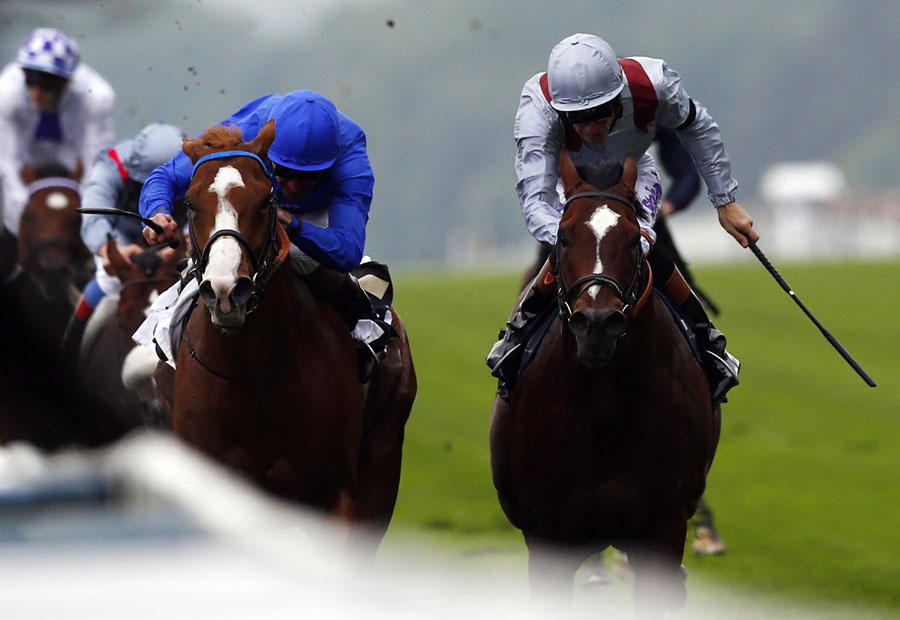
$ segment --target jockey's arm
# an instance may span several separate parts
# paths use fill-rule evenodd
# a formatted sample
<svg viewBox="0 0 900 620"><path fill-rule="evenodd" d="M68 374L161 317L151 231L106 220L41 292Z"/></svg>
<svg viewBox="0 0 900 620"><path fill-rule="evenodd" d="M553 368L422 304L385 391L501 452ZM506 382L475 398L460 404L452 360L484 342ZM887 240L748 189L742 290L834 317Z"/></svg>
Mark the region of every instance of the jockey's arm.
<svg viewBox="0 0 900 620"><path fill-rule="evenodd" d="M124 181L113 159L104 151L97 156L82 187L82 203L85 208L117 208L119 194L124 190ZM107 240L107 236L116 229L116 216L96 214L82 214L81 235L84 243L93 254L102 254L100 250Z"/></svg>
<svg viewBox="0 0 900 620"><path fill-rule="evenodd" d="M691 155L707 185L709 198L717 209L720 225L745 248L749 240L755 240L759 237L752 228L752 220L735 201L735 191L739 183L732 177L730 159L724 145L718 125L703 105L689 97L681 85L680 75L665 65L659 87L661 93L658 111L658 119L661 124L675 129L682 143Z"/></svg>
<svg viewBox="0 0 900 620"><path fill-rule="evenodd" d="M27 193L25 185L20 175L20 170L22 163L16 155L21 151L20 143L21 135L15 124L15 108L12 98L9 93L0 92L0 144L4 147L0 149L0 180L2 184L3 222L4 226L0 226L0 232L4 227L17 234L19 222L17 216L27 199Z"/></svg>
<svg viewBox="0 0 900 620"><path fill-rule="evenodd" d="M143 230L143 234L146 240L152 245L160 244L175 239L177 224L171 214L173 201L183 198L190 183L191 174L193 167L189 159L183 152L179 153L165 164L154 169L147 178L142 189L139 204L140 214L144 217L149 218L163 228L162 234L157 233L147 226Z"/></svg>
<svg viewBox="0 0 900 620"><path fill-rule="evenodd" d="M330 170L329 182L332 186L332 196L328 205L328 226L322 227L306 222L289 232L292 242L300 249L321 263L340 272L346 273L356 268L362 259L366 235L366 226L373 193L374 175L368 158L364 133L360 130Z"/></svg>

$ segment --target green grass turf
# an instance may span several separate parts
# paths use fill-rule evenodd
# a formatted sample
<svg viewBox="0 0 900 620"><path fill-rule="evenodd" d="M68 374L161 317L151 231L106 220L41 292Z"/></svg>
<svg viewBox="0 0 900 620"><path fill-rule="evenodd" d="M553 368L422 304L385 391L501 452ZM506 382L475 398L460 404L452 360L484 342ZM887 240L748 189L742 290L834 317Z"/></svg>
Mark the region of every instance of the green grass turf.
<svg viewBox="0 0 900 620"><path fill-rule="evenodd" d="M790 599L845 601L900 610L900 389L895 374L900 368L900 262L857 262L778 266L799 297L879 384L875 389L867 387L766 271L755 263L695 269L699 283L724 311L715 322L729 337L729 349L744 363L740 381L723 410L723 432L706 495L729 549L725 556L696 558L686 552L685 563L692 577ZM419 380L419 393L408 425L400 494L394 520L383 549L417 535L440 547L442 553L468 561L492 561L524 575L525 552L520 533L510 526L499 507L490 477L488 435L490 411L495 385L483 361L514 300L518 275L395 274L396 306L407 324Z"/></svg>

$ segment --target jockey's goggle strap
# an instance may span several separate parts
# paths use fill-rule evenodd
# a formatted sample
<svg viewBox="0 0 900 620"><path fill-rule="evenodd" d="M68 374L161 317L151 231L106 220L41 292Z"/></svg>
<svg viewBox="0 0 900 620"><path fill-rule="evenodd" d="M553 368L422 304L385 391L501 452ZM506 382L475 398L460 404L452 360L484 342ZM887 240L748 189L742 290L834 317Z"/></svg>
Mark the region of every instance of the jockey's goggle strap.
<svg viewBox="0 0 900 620"><path fill-rule="evenodd" d="M211 160L233 157L249 157L256 160L268 178L270 175L270 171L265 163L260 157L253 153L247 151L235 150L231 151L223 151L209 154L200 158L194 165L191 174L191 179L195 175L198 168L204 163Z"/></svg>

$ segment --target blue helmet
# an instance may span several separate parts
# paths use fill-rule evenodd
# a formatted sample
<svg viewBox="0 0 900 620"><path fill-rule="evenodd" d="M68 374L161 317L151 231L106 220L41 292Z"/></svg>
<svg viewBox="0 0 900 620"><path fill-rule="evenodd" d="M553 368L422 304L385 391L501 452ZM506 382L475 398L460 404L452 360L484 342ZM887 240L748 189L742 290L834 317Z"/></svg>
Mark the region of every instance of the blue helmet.
<svg viewBox="0 0 900 620"><path fill-rule="evenodd" d="M71 78L79 62L79 53L77 43L70 37L62 31L51 28L39 28L34 30L18 50L17 59L18 64L26 69L32 69L52 74L67 79Z"/></svg>
<svg viewBox="0 0 900 620"><path fill-rule="evenodd" d="M332 102L319 93L309 90L300 90L284 95L270 112L270 118L275 120L276 136L268 152L269 159L275 164L301 171L318 171L326 169L333 165L338 155L340 144L340 129L337 109Z"/></svg>

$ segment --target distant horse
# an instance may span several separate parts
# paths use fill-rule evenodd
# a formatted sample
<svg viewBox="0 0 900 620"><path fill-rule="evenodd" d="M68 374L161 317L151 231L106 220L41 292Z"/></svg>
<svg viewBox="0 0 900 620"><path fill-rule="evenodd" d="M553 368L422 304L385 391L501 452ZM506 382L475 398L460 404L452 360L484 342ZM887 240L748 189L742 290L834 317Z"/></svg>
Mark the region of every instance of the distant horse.
<svg viewBox="0 0 900 620"><path fill-rule="evenodd" d="M92 265L90 253L81 240L80 229L81 217L77 209L80 205L79 180L81 169L70 174L56 166L35 170L26 165L21 175L28 185L29 197L21 216L18 240L18 262L23 271L8 284L9 294L20 303L24 314L47 344L54 346L60 341L79 294L90 277Z"/></svg>
<svg viewBox="0 0 900 620"><path fill-rule="evenodd" d="M177 357L174 381L173 428L175 434L212 457L248 475L271 492L339 516L372 524L380 538L387 526L396 501L404 427L417 388L406 333L399 316L390 308L398 335L367 388L357 378L357 355L347 327L335 309L319 300L285 262L289 248L288 236L277 222L276 203L264 162L276 131L270 120L252 142L243 142L237 128L214 127L194 141L186 141L184 151L195 164L188 193L193 261L197 268L201 303L189 316Z"/></svg>
<svg viewBox="0 0 900 620"><path fill-rule="evenodd" d="M529 551L529 575L534 588L549 580L571 591L574 573L587 557L611 545L626 552L635 574L635 602L639 614L655 615L682 605L685 593L681 564L688 521L703 491L719 435L719 411L712 408L706 379L688 344L660 297L651 292L652 276L641 251L640 232L633 201L636 167L630 158L618 183L604 192L581 180L570 164L562 170L568 201L560 223L554 269L560 309L535 356L516 383L508 402L496 397L491 421L491 459L494 483L505 515L523 532ZM558 556L549 549L567 552Z"/></svg>
<svg viewBox="0 0 900 620"><path fill-rule="evenodd" d="M77 372L78 380L89 392L104 400L114 416L83 417L78 420L81 442L90 445L100 445L116 440L129 431L142 426L165 427L154 378L157 361L155 354L135 344L131 337L145 317L144 312L157 295L175 283L180 278L175 266L181 255L165 245L132 255L129 261L122 256L114 239L110 236L107 245L111 273L123 283L120 293L103 297L90 319L83 337Z"/></svg>

